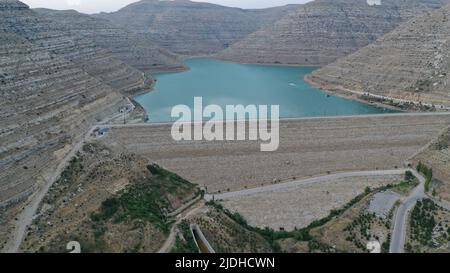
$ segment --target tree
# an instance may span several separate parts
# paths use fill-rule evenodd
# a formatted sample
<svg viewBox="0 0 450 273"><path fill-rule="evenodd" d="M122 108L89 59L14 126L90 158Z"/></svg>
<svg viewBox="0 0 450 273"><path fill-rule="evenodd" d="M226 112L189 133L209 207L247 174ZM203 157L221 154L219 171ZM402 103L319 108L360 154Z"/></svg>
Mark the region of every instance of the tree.
<svg viewBox="0 0 450 273"><path fill-rule="evenodd" d="M410 181L411 181L415 178L412 172L410 171L406 171L405 174L405 180L409 182Z"/></svg>

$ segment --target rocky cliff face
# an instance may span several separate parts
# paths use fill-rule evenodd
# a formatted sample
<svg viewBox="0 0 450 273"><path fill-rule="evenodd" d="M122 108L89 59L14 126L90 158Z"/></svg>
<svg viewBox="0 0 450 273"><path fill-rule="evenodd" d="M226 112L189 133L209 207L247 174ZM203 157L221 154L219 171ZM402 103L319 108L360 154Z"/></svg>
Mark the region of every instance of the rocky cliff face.
<svg viewBox="0 0 450 273"><path fill-rule="evenodd" d="M155 45L149 34L144 33L136 34L126 29L114 26L108 21L104 19L91 17L91 16L82 14L72 10L66 11L59 11L44 9L36 9L35 11L46 18L56 22L60 30L69 32L92 40L98 45L109 50L115 57L132 66L142 71L170 71L183 69L184 67L179 57L172 53Z"/></svg>
<svg viewBox="0 0 450 273"><path fill-rule="evenodd" d="M413 19L402 25L397 29L381 38L373 44L366 47L351 55L321 69L309 76L310 80L326 89L346 90L346 89L419 102L450 105L450 5L437 11L433 11Z"/></svg>
<svg viewBox="0 0 450 273"><path fill-rule="evenodd" d="M208 54L218 52L262 27L270 24L283 16L289 10L293 9L294 5L275 8L256 10L246 10L184 0L165 1L153 0L144 0L128 6L114 13L103 13L96 16L110 21L117 26L124 27L138 33L150 33L159 46L180 54L195 55Z"/></svg>
<svg viewBox="0 0 450 273"><path fill-rule="evenodd" d="M382 35L391 31L401 23L424 11L441 7L443 2L449 2L445 0L383 0L379 1L357 0L315 0L298 8L273 24L249 35L229 48L218 54L219 58L235 61L254 63L275 63L319 66L330 63L341 57L345 56L373 42Z"/></svg>
<svg viewBox="0 0 450 273"><path fill-rule="evenodd" d="M31 43L49 51L56 56L61 57L77 65L91 75L100 79L119 91L126 92L131 92L137 89L144 87L146 79L141 72L127 65L121 61L115 58L111 52L95 44L93 40L87 38L74 32L64 31L59 23L45 18L28 9L24 10L10 10L6 9L1 19L3 31L16 34L22 37Z"/></svg>
<svg viewBox="0 0 450 273"><path fill-rule="evenodd" d="M78 35L62 31L55 23L39 16L25 5L17 1L9 0L0 0L0 174L0 207L4 206L23 198L34 192L44 183L63 156L69 152L71 145L83 135L90 126L108 116L117 114L126 101L122 94L146 87L150 82L141 72L116 59L106 50L99 47L90 40Z"/></svg>

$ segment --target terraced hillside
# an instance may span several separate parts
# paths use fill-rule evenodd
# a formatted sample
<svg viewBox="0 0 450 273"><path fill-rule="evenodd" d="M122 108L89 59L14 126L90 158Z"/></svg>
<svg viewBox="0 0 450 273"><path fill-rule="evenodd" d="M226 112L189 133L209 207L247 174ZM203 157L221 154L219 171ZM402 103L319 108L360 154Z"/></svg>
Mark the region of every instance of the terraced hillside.
<svg viewBox="0 0 450 273"><path fill-rule="evenodd" d="M320 66L328 64L361 48L373 42L378 38L394 29L401 23L425 11L442 7L443 3L448 3L448 0L382 0L380 5L373 4L378 1L356 0L316 0L299 7L273 24L255 32L218 54L218 58L235 61L250 63L271 63L294 64Z"/></svg>
<svg viewBox="0 0 450 273"><path fill-rule="evenodd" d="M416 163L420 162L426 166L432 169L433 177L430 187L430 192L435 194L438 197L450 202L450 130L448 127L443 133L443 134L436 139L425 149L414 158L414 162Z"/></svg>
<svg viewBox="0 0 450 273"><path fill-rule="evenodd" d="M157 46L148 33L136 34L123 28L117 27L106 20L79 13L73 10L64 11L60 11L44 9L36 9L35 11L41 15L56 22L61 31L65 31L91 39L98 45L111 51L115 57L136 68L143 71L170 71L184 69L180 59L174 54Z"/></svg>
<svg viewBox="0 0 450 273"><path fill-rule="evenodd" d="M132 4L116 12L100 14L96 17L107 19L116 25L127 28L138 33L150 33L155 41L162 47L181 54L192 55L208 54L218 52L262 27L272 23L294 8L294 5L267 9L247 10L227 7L206 3L193 2L186 0L163 1L155 0L143 0Z"/></svg>
<svg viewBox="0 0 450 273"><path fill-rule="evenodd" d="M0 206L5 206L22 199L34 192L46 181L58 162L69 152L72 145L95 123L119 112L119 108L127 102L121 93L130 93L147 86L151 82L141 72L116 59L108 51L97 46L90 40L80 36L59 30L56 24L41 17L20 2L13 0L0 0L0 7L0 144Z"/></svg>
<svg viewBox="0 0 450 273"><path fill-rule="evenodd" d="M371 94L440 105L450 105L450 94L449 90L450 82L450 5L441 9L410 20L391 33L381 38L374 43L347 57L314 72L309 78L314 83L328 90L368 92Z"/></svg>

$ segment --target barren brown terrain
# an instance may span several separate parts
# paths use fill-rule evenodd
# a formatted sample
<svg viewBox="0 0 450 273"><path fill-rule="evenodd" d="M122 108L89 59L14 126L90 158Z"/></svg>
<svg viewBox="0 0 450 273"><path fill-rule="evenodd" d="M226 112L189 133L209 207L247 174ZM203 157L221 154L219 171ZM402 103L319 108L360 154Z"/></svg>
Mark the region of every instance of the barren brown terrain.
<svg viewBox="0 0 450 273"><path fill-rule="evenodd" d="M362 93L370 94L370 97L385 98L386 102L392 99L399 101L403 104L410 102L425 104L438 108L446 108L450 105L449 88L449 67L450 58L449 54L450 6L447 5L438 10L427 12L406 22L373 43L310 74L307 79L315 85L324 89L346 94L350 91L355 94Z"/></svg>
<svg viewBox="0 0 450 273"><path fill-rule="evenodd" d="M233 212L237 212L244 216L250 225L262 228L269 227L275 230L284 230L291 231L297 228L304 228L314 221L323 218L328 215L331 210L340 208L357 196L363 193L367 187L376 188L390 184L394 184L402 181L403 176L399 175L389 175L385 176L343 178L301 186L294 188L284 189L266 193L260 193L248 196L227 199L221 202L226 208Z"/></svg>
<svg viewBox="0 0 450 273"><path fill-rule="evenodd" d="M164 167L201 186L206 186L208 192L213 193L239 190L269 184L337 172L400 168L408 158L412 156L424 146L446 126L450 123L450 115L416 115L403 114L397 115L315 118L297 119L280 121L280 148L275 152L260 152L259 142L237 141L223 142L189 141L175 142L170 135L171 126L167 124L155 125L145 125L115 126L103 141L111 144L123 146L130 151L147 157Z"/></svg>
<svg viewBox="0 0 450 273"><path fill-rule="evenodd" d="M167 236L172 221L170 217L171 213L190 201L198 191L194 185L162 170L149 167L149 163L146 159L136 155L124 152L118 147L108 147L92 143L85 145L62 174L60 179L53 185L43 201L32 224L28 229L27 235L21 246L21 251L28 252L65 252L67 243L74 240L80 242L83 252L155 252L160 248Z"/></svg>

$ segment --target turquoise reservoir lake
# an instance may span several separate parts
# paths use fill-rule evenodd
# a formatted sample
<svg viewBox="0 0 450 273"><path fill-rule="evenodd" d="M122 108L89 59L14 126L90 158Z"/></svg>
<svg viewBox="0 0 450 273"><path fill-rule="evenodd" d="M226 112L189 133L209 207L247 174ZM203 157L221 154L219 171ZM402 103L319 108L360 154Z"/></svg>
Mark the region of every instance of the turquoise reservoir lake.
<svg viewBox="0 0 450 273"><path fill-rule="evenodd" d="M206 58L192 58L185 62L190 69L180 73L161 73L153 75L157 81L154 90L135 98L145 109L149 118L149 122L165 122L177 120L171 117L172 106L183 104L192 108L194 104L194 97L203 97L203 106L213 104L218 105L225 109L225 105L280 105L280 118L347 115L354 115L384 113L388 113L393 111L375 107L358 102L334 96L329 96L324 92L311 86L303 80L303 76L311 72L317 68L307 67L269 66L261 65L239 64L224 62Z"/></svg>

